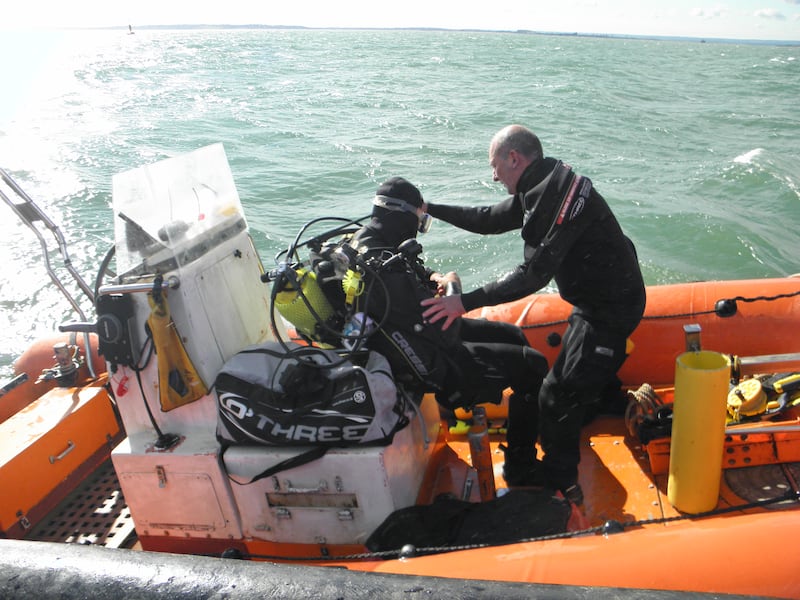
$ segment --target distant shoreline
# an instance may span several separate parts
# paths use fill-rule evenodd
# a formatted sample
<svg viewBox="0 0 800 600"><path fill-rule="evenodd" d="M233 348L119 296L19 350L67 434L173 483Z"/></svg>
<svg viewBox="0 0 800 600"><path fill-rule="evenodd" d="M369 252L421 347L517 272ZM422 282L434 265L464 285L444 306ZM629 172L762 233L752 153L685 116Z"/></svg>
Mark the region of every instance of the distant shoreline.
<svg viewBox="0 0 800 600"><path fill-rule="evenodd" d="M529 30L512 30L454 29L431 27L385 28L371 27L314 27L283 25L244 24L240 25L232 24L176 24L174 25L145 25L135 26L132 31L161 30L198 30L202 29L233 30L318 30L341 31L426 31L492 33L593 38L623 39L709 43L766 45L783 46L800 46L800 40L795 41L787 40L768 40L704 37L643 35L627 34L612 34L577 32L553 32ZM129 30L129 25L86 28L67 28L73 30Z"/></svg>

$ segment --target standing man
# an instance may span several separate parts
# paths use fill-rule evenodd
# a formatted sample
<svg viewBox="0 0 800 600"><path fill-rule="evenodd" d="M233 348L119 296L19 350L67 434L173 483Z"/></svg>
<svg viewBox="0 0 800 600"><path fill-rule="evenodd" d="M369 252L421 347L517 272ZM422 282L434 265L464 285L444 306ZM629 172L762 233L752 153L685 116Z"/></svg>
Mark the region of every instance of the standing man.
<svg viewBox="0 0 800 600"><path fill-rule="evenodd" d="M491 141L488 154L494 180L503 183L511 197L492 206L473 207L426 204L428 214L463 229L482 234L497 234L520 228L524 244L524 261L517 268L497 280L464 294L422 300L424 315L431 323L441 321L444 331L462 314L476 308L515 300L538 291L554 278L562 298L574 306L558 357L544 380L539 396L541 445L544 452L542 463L546 484L561 491L572 503L581 504L584 498L578 482L579 444L584 408L596 400L603 388L614 380L625 359L626 340L640 322L645 306L645 289L634 245L623 233L609 206L587 178L574 173L571 167L554 158L544 157L539 137L521 125L509 125L498 132Z"/></svg>

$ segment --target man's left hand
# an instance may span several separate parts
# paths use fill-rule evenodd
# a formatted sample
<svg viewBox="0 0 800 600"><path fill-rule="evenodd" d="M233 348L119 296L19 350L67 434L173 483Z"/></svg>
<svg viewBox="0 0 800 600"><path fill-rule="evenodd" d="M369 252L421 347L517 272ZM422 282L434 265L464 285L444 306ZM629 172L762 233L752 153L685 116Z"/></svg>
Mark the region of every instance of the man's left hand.
<svg viewBox="0 0 800 600"><path fill-rule="evenodd" d="M454 293L460 293L461 289L461 282L460 278L456 272L452 271L445 274L435 272L430 275L430 279L437 284L437 296L450 295Z"/></svg>

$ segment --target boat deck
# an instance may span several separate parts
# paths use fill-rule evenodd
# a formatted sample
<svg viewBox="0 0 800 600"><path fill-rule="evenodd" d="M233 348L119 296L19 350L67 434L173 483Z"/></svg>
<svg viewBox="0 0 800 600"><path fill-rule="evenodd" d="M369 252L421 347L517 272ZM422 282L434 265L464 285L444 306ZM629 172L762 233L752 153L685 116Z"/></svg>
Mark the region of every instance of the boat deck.
<svg viewBox="0 0 800 600"><path fill-rule="evenodd" d="M67 496L39 523L25 537L30 540L93 545L115 548L130 548L136 543L134 524L120 488L111 460L109 459L84 480L80 486Z"/></svg>
<svg viewBox="0 0 800 600"><path fill-rule="evenodd" d="M668 473L654 475L651 470L650 459L642 445L628 435L622 418L600 416L584 428L581 451L580 480L584 493L583 518L571 525L583 528L597 528L610 521L646 527L663 525L689 517L672 508L667 498ZM128 548L136 547L137 539L134 524L123 496L111 461L107 460L24 537L29 540L48 541ZM774 498L791 490L799 494L800 462L726 469L722 478L718 510ZM494 461L495 486L500 494L505 485L502 475L502 452L497 446L505 440L502 432L490 435L490 446ZM470 465L470 446L466 435L450 434L448 443L458 457ZM796 504L792 499L755 508L745 508L742 512L753 511L779 510ZM469 497L475 502L479 499L477 483ZM464 478L474 477L474 470L464 467Z"/></svg>
<svg viewBox="0 0 800 600"><path fill-rule="evenodd" d="M627 433L624 419L612 416L600 416L583 428L579 477L585 499L583 509L586 527L598 527L611 520L624 524L635 522L640 525L659 524L690 517L672 507L667 497L668 473L653 474L650 459L644 447ZM776 498L790 492L800 495L800 461L790 463L758 465L724 469L721 481L717 511ZM498 491L506 486L502 476L502 452L497 446L504 441L504 435L492 435L491 447L495 462L495 486ZM468 441L464 435L462 440L452 438L449 442L462 460L470 462L470 450ZM743 511L778 510L796 505L796 500L767 503L756 508L744 508Z"/></svg>

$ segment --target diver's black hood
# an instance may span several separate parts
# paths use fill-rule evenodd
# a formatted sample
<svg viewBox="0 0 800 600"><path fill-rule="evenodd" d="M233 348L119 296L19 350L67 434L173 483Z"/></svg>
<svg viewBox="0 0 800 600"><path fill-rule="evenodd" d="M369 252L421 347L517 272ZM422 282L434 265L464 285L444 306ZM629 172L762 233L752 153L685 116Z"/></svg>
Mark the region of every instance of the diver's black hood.
<svg viewBox="0 0 800 600"><path fill-rule="evenodd" d="M390 210L377 206L373 206L371 221L367 227L371 230L371 234L380 237L390 248L395 249L405 240L416 237L419 224L419 218L414 214L400 210ZM424 200L418 188L402 177L392 177L380 185L376 192L376 196L384 196L402 200L417 208L423 205Z"/></svg>
<svg viewBox="0 0 800 600"><path fill-rule="evenodd" d="M395 252L401 243L408 239L415 238L417 233L417 220L413 215L396 211L383 217L372 217L369 223L356 233L355 240L373 250L382 249ZM410 224L408 221L410 216L413 220Z"/></svg>

